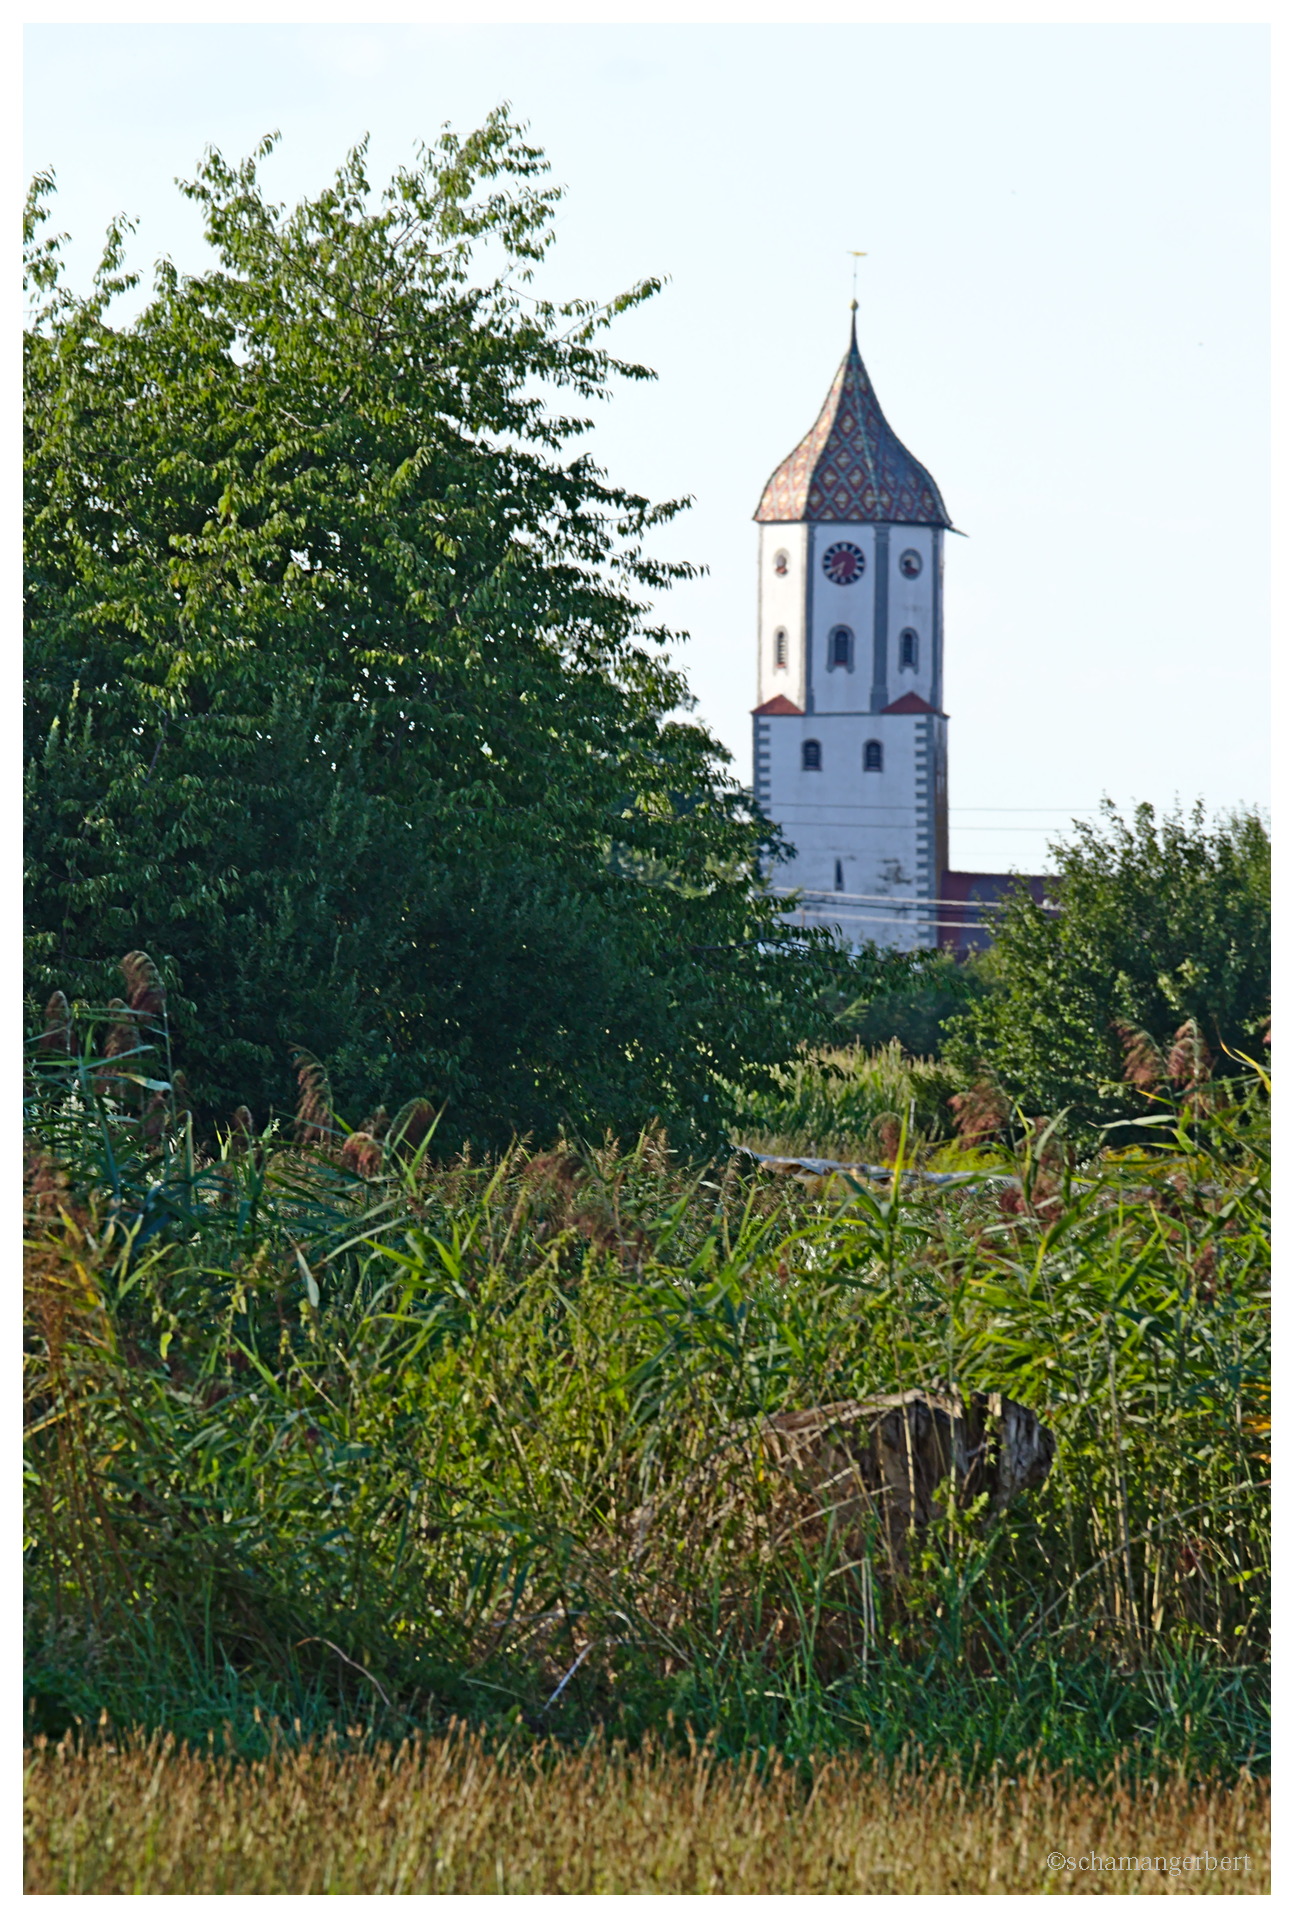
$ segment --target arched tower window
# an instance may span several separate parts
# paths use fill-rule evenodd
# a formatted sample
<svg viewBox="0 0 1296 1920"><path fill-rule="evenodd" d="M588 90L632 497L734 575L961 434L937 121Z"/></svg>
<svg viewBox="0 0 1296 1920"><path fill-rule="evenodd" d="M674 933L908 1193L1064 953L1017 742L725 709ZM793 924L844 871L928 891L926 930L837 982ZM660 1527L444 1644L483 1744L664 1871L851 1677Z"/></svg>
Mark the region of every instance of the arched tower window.
<svg viewBox="0 0 1296 1920"><path fill-rule="evenodd" d="M877 740L869 740L864 744L863 765L866 772L874 771L881 772L883 768L883 750L882 743Z"/></svg>
<svg viewBox="0 0 1296 1920"><path fill-rule="evenodd" d="M789 570L789 558L786 551L780 550L774 556L773 568L776 575L782 577L787 575Z"/></svg>
<svg viewBox="0 0 1296 1920"><path fill-rule="evenodd" d="M838 858L835 863L835 890L841 893L844 889L844 878L842 861Z"/></svg>
<svg viewBox="0 0 1296 1920"><path fill-rule="evenodd" d="M900 667L917 670L919 662L919 641L917 632L912 628L904 628L900 635Z"/></svg>
<svg viewBox="0 0 1296 1920"><path fill-rule="evenodd" d="M819 741L807 738L802 745L802 769L808 771L820 771L822 767L821 745Z"/></svg>
<svg viewBox="0 0 1296 1920"><path fill-rule="evenodd" d="M774 643L774 661L776 668L786 668L788 664L788 642L786 630L779 627L775 634Z"/></svg>
<svg viewBox="0 0 1296 1920"><path fill-rule="evenodd" d="M837 626L831 629L829 637L829 668L843 667L849 670L853 670L853 635L851 629L845 626Z"/></svg>

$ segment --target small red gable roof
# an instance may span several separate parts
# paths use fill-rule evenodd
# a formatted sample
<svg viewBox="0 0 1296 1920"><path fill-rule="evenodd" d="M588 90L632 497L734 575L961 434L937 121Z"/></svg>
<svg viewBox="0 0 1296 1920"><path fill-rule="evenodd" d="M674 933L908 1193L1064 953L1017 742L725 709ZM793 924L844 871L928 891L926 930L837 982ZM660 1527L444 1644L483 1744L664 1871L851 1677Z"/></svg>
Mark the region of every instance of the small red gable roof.
<svg viewBox="0 0 1296 1920"><path fill-rule="evenodd" d="M790 701L786 696L779 694L752 711L757 715L802 715L803 710Z"/></svg>
<svg viewBox="0 0 1296 1920"><path fill-rule="evenodd" d="M882 710L885 714L934 714L939 712L921 697L912 691L905 694Z"/></svg>

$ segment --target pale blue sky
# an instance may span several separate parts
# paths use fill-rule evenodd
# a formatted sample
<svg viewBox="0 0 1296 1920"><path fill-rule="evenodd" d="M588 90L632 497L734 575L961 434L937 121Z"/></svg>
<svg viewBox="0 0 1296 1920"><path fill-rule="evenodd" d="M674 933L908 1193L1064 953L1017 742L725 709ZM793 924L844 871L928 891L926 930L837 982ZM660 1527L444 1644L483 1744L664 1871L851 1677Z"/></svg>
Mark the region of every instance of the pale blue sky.
<svg viewBox="0 0 1296 1920"><path fill-rule="evenodd" d="M945 578L953 866L1042 870L1045 832L1109 791L1119 802L1204 798L1211 810L1267 799L1268 379L1267 31L1261 27L1000 26L67 26L30 27L25 38L27 171L53 166L76 274L87 273L106 219L120 210L139 218L136 259L201 264L197 221L172 184L211 142L234 158L275 127L284 139L264 177L281 198L316 189L366 130L377 180L447 121L466 129L507 98L569 192L546 282L553 292L607 297L646 273L671 277L665 293L619 325L612 344L659 370L655 388L626 390L598 424L593 445L616 479L658 497L689 492L697 503L660 544L711 569L662 610L693 636L682 654L703 715L748 774L754 678L756 503L767 475L810 426L847 340L851 247L868 249L859 282L861 348L893 428L935 477L964 540L950 539Z"/></svg>

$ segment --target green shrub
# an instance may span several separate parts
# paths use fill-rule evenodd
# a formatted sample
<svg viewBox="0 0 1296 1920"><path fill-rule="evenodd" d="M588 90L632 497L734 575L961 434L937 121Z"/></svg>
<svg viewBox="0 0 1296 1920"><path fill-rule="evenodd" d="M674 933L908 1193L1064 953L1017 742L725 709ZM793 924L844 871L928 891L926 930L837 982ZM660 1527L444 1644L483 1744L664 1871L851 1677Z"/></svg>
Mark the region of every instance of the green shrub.
<svg viewBox="0 0 1296 1920"><path fill-rule="evenodd" d="M1100 825L1078 824L1072 839L1051 848L1057 880L1055 907L1040 906L1022 889L1005 905L979 970L992 989L951 1019L946 1030L946 1055L967 1078L986 1073L1033 1115L1068 1110L1070 1126L1093 1128L1148 1112L1147 1065L1193 1035L1206 1073L1224 1077L1251 1070L1241 1055L1260 1060L1270 1006L1270 842L1265 824L1255 812L1241 812L1208 827L1201 807L1157 821L1152 807L1140 805L1127 823L1109 802ZM1165 1074L1182 1088L1197 1076Z"/></svg>
<svg viewBox="0 0 1296 1920"><path fill-rule="evenodd" d="M840 1012L838 1024L844 1036L865 1051L875 1051L896 1040L908 1056L919 1059L939 1058L944 1050L946 1036L954 1017L990 991L979 955L960 963L942 949L907 956L909 978L894 979L895 968L890 969L891 979Z"/></svg>

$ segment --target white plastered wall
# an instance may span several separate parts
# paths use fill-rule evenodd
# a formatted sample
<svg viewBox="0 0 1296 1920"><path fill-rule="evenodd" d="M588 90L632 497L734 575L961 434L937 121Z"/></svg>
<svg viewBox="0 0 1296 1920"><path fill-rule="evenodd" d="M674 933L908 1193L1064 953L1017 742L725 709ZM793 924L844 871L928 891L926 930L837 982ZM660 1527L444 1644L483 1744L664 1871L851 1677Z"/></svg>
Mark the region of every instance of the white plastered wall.
<svg viewBox="0 0 1296 1920"><path fill-rule="evenodd" d="M808 527L803 523L769 523L760 525L758 592L758 706L780 694L804 709L806 697L805 662L806 560ZM776 667L776 636L780 628L787 634L788 665L781 669ZM780 576L775 565L778 554L787 554L787 572Z"/></svg>
<svg viewBox="0 0 1296 1920"><path fill-rule="evenodd" d="M938 529L897 524L762 523L759 545L758 707L782 693L802 714L753 716L755 798L797 849L796 857L772 876L774 885L806 892L798 916L813 924L837 925L852 942L870 938L900 948L933 944L933 908L946 858L946 723L942 715L941 658L942 535ZM826 548L843 539L858 547L866 559L860 579L840 587L822 571ZM878 586L885 587L885 666L880 683L874 676ZM849 667L831 665L830 635L838 625L850 628L854 641ZM936 713L892 716L880 710L907 693L918 694ZM908 626L918 637L918 669L901 669L901 635ZM883 772L865 772L862 753L869 738L883 743ZM800 751L806 738L821 742L822 769L804 771ZM909 548L922 560L917 577L905 576L900 561ZM778 629L787 634L787 667L775 667ZM787 572L776 571L778 553L787 554Z"/></svg>
<svg viewBox="0 0 1296 1920"><path fill-rule="evenodd" d="M937 652L942 559L939 529L897 525L890 528L888 567L888 609L887 630L888 696L891 701L912 690L938 710L942 703L940 664ZM918 670L901 669L901 634L908 627L918 635ZM914 579L907 578L901 568L901 558L908 549L919 554L923 571Z"/></svg>
<svg viewBox="0 0 1296 1920"><path fill-rule="evenodd" d="M939 710L943 696L938 652L942 558L939 530L914 526L889 526L884 544L875 526L843 523L771 523L760 527L758 589L759 621L757 706L780 694L806 710L834 713L869 711L873 684L876 594L885 567L887 595L885 704L912 691ZM840 587L823 573L822 560L827 548L839 541L849 541L865 555L865 569L859 581ZM842 625L853 635L852 659L847 667L832 665L831 635ZM908 627L918 636L918 668L901 668L901 635ZM901 556L910 549L920 554L923 571L911 580L901 570ZM787 636L787 667L776 666L777 635L781 629ZM780 576L775 565L780 552L787 555L787 572Z"/></svg>
<svg viewBox="0 0 1296 1920"><path fill-rule="evenodd" d="M810 656L808 682L815 712L869 711L873 692L877 597L885 576L886 661L880 707L911 691L939 709L941 692L937 642L939 628L940 550L937 531L928 527L817 523L809 529ZM829 547L842 540L856 546L865 556L865 569L858 581L842 587L823 572L823 559ZM854 637L849 667L832 665L832 635L844 625ZM900 666L901 636L907 627L917 635L917 670ZM901 559L909 550L918 554L922 571L911 579L902 572Z"/></svg>
<svg viewBox="0 0 1296 1920"><path fill-rule="evenodd" d="M878 577L876 528L856 524L816 523L810 529L810 619L811 653L809 680L815 713L869 712L872 670L875 595ZM823 559L829 548L841 541L856 546L865 557L865 568L859 579L847 585L837 585L823 572ZM847 668L832 666L830 634L843 625L853 635L852 662Z"/></svg>
<svg viewBox="0 0 1296 1920"><path fill-rule="evenodd" d="M943 723L925 716L817 713L813 715L757 717L756 735L763 803L797 851L772 877L776 887L803 889L808 897L799 914L810 924L836 924L855 943L871 938L899 948L932 944L931 914L914 912L914 903L930 900L935 892L935 855L929 798L944 748ZM868 740L882 743L882 772L864 771L864 747ZM807 740L820 742L821 770L804 769L802 748Z"/></svg>

